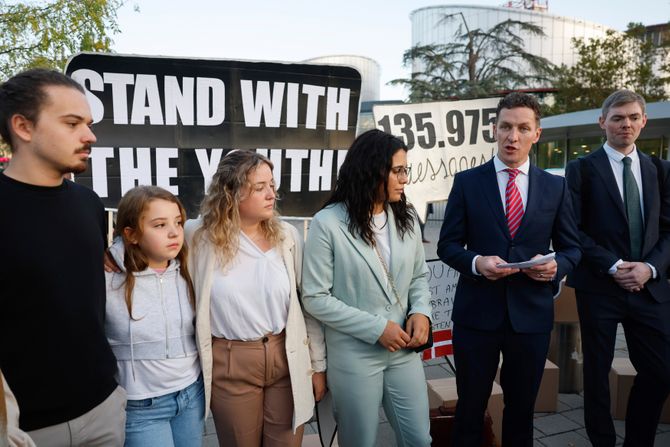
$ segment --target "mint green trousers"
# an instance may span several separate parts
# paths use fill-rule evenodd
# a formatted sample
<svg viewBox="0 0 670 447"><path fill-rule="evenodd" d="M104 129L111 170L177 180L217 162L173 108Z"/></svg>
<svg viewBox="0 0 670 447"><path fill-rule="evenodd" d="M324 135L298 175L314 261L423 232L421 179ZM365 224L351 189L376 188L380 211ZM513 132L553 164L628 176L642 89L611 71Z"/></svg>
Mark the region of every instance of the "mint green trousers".
<svg viewBox="0 0 670 447"><path fill-rule="evenodd" d="M429 419L429 410L426 381L419 354L406 350L391 353L377 343L372 345L328 328L326 334L328 358L327 381L332 395L335 415L338 425L338 441L340 446L375 447L379 422L379 409L382 405L387 418L395 433L397 445L401 447L429 447L431 442Z"/></svg>

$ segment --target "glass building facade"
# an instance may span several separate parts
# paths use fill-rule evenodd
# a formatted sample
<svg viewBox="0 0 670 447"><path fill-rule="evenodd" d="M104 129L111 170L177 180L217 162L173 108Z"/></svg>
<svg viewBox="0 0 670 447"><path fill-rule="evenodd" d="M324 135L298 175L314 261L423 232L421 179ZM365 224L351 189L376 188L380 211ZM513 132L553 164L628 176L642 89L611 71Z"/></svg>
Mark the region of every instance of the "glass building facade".
<svg viewBox="0 0 670 447"><path fill-rule="evenodd" d="M600 148L606 139L605 134L598 124L598 118L601 112L599 108L589 110L553 116L541 120L542 134L540 139L533 149L534 161L541 169L562 169L569 161L586 155ZM644 153L664 159L669 159L670 132L670 102L647 103L646 111L648 118L647 123L636 143L637 148Z"/></svg>

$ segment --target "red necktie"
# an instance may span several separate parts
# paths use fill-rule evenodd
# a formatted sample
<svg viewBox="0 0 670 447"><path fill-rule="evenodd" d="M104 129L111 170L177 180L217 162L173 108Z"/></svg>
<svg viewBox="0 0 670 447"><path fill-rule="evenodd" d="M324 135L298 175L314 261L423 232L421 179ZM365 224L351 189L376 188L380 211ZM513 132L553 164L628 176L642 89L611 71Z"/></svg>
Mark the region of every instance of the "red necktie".
<svg viewBox="0 0 670 447"><path fill-rule="evenodd" d="M521 171L518 169L504 169L509 175L506 191L506 217L511 237L514 238L519 228L524 213L523 204L520 193L517 187L515 180L517 176Z"/></svg>

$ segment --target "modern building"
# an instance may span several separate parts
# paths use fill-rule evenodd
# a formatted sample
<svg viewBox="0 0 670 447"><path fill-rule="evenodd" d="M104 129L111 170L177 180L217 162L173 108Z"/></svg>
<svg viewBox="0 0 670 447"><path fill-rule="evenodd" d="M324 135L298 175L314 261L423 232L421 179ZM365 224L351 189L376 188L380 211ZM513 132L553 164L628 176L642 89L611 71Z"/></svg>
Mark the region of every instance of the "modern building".
<svg viewBox="0 0 670 447"><path fill-rule="evenodd" d="M543 169L563 169L568 161L578 158L596 150L605 142L605 135L598 123L598 118L601 114L600 108L583 111L575 112L547 117L541 120L542 134L540 139L533 150L536 164ZM647 104L646 109L648 121L639 138L636 145L642 152L665 159L669 158L668 148L670 144L670 102L665 101Z"/></svg>
<svg viewBox="0 0 670 447"><path fill-rule="evenodd" d="M646 26L646 30L645 37L651 40L654 45L659 46L666 45L670 43L670 24L666 23L659 24L651 25Z"/></svg>
<svg viewBox="0 0 670 447"><path fill-rule="evenodd" d="M368 57L357 55L328 55L308 59L302 62L309 63L313 63L350 66L358 70L361 75L362 81L360 101L363 102L379 100L380 95L381 69L379 63Z"/></svg>
<svg viewBox="0 0 670 447"><path fill-rule="evenodd" d="M531 1L514 1L503 7L482 6L467 4L453 4L425 7L413 11L409 14L412 25L411 45L444 44L450 43L460 28L462 33L464 20L470 30L479 29L486 30L505 20L514 20L531 23L541 26L546 36L540 38L523 33L525 51L545 58L555 65L573 65L579 59L570 42L574 38L585 38L604 37L609 28L603 25L579 19L554 15L549 13L545 2ZM414 73L422 70L418 64L412 67Z"/></svg>

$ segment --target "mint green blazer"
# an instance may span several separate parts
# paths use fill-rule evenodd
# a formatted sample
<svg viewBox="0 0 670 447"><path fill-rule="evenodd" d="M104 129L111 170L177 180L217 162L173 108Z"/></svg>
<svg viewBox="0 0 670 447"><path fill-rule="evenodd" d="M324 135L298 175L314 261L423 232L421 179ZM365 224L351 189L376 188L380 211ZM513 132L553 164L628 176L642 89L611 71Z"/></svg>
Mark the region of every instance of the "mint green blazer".
<svg viewBox="0 0 670 447"><path fill-rule="evenodd" d="M302 298L304 309L326 326L327 343L329 330L334 330L370 344L375 344L383 332L389 319L403 326L407 309L409 314L420 313L431 318L430 294L427 281L428 273L418 220L414 222L414 231L405 233L403 240L398 235L392 210L388 208L391 252L390 272L400 298L400 305L387 279L382 265L373 247L369 246L358 236L353 236L348 229L346 208L341 204L334 204L318 212L312 221L308 232L303 261Z"/></svg>

